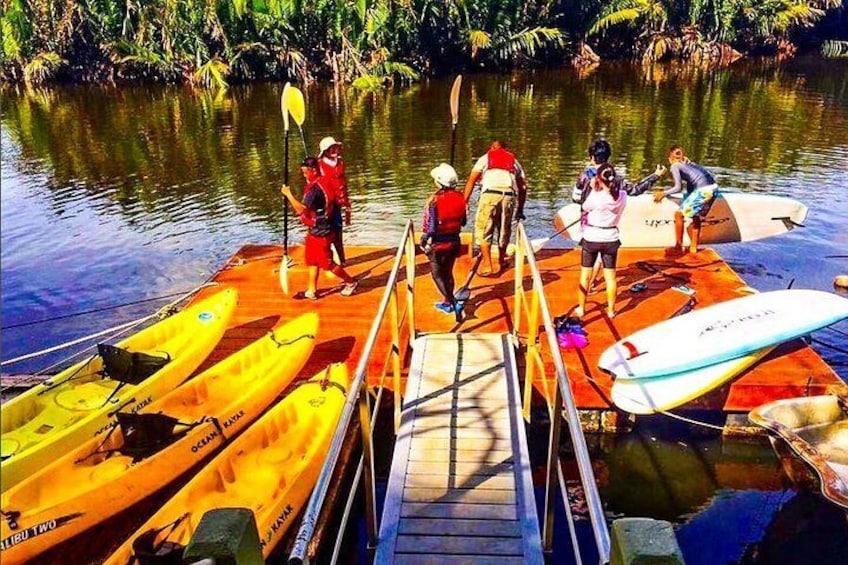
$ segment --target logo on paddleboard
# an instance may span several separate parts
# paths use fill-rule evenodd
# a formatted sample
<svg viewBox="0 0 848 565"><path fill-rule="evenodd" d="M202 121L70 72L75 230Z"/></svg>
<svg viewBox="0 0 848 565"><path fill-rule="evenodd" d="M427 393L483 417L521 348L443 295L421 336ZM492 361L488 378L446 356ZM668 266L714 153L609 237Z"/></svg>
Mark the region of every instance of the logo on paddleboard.
<svg viewBox="0 0 848 565"><path fill-rule="evenodd" d="M205 312L201 312L198 316L198 319L203 322L207 322L213 320L215 315L210 312L204 311Z"/></svg>

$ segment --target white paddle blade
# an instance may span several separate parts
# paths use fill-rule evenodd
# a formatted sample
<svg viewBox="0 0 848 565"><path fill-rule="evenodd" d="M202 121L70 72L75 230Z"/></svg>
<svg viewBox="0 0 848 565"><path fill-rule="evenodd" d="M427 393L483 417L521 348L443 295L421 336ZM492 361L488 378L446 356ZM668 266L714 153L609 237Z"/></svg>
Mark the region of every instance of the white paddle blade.
<svg viewBox="0 0 848 565"><path fill-rule="evenodd" d="M279 272L280 285L283 292L287 296L289 295L288 272L289 261L289 257L284 254L280 265Z"/></svg>
<svg viewBox="0 0 848 565"><path fill-rule="evenodd" d="M459 104L459 97L462 80L462 75L458 75L453 84L450 95L450 106L452 117L452 125L456 126L458 122Z"/></svg>

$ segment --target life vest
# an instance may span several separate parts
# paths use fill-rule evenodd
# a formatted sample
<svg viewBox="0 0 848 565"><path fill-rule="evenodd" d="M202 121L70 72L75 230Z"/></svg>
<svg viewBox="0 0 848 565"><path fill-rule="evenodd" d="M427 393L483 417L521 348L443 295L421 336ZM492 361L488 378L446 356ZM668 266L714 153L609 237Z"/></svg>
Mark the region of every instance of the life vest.
<svg viewBox="0 0 848 565"><path fill-rule="evenodd" d="M458 234L465 222L466 214L466 203L462 194L455 190L440 190L435 194L434 201L437 220L435 241L438 241L443 236L454 236Z"/></svg>
<svg viewBox="0 0 848 565"><path fill-rule="evenodd" d="M487 152L488 164L488 169L496 169L505 170L515 175L515 165L516 159L513 153L503 148L498 148L496 149L491 149Z"/></svg>
<svg viewBox="0 0 848 565"><path fill-rule="evenodd" d="M333 192L329 190L319 181L321 179L317 179L305 188L305 194L308 194L316 188L320 190L324 199L324 206L317 209L307 208L301 215L301 220L307 227L310 234L317 237L328 237L332 232L332 224L331 219L333 215L336 204Z"/></svg>

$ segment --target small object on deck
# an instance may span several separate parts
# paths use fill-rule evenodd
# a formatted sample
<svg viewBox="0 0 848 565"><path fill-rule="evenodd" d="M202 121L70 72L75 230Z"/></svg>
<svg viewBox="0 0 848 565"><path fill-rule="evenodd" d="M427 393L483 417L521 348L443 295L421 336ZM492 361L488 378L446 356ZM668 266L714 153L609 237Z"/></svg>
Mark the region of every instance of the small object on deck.
<svg viewBox="0 0 848 565"><path fill-rule="evenodd" d="M695 294L695 290L690 287L686 285L680 284L682 285L676 285L670 288L686 295L691 296Z"/></svg>
<svg viewBox="0 0 848 565"><path fill-rule="evenodd" d="M848 289L848 274L841 275L837 275L834 279L833 283L835 287L843 289Z"/></svg>
<svg viewBox="0 0 848 565"><path fill-rule="evenodd" d="M554 324L557 335L557 340L560 346L565 349L582 349L588 345L588 334L580 318L569 316L563 316L555 319Z"/></svg>
<svg viewBox="0 0 848 565"><path fill-rule="evenodd" d="M256 522L252 510L245 508L218 508L206 512L201 519L183 554L183 562L192 563L211 558L214 563L225 563L233 565L260 565L264 563Z"/></svg>
<svg viewBox="0 0 848 565"><path fill-rule="evenodd" d="M635 565L649 563L655 565L681 565L685 563L672 526L669 522L647 518L622 518L614 521L611 528L612 548L610 565Z"/></svg>
<svg viewBox="0 0 848 565"><path fill-rule="evenodd" d="M631 293L638 293L643 291L647 289L647 285L644 283L635 283L629 289Z"/></svg>

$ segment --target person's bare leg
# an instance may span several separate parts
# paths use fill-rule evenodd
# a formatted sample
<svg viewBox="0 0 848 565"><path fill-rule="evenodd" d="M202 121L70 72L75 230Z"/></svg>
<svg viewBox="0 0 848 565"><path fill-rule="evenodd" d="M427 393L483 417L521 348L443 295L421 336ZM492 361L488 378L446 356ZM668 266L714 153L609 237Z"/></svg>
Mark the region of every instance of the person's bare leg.
<svg viewBox="0 0 848 565"><path fill-rule="evenodd" d="M587 288L589 293L593 293L595 289L595 285L601 268L602 262L600 256L599 256L594 265L592 269L591 277L589 280Z"/></svg>
<svg viewBox="0 0 848 565"><path fill-rule="evenodd" d="M604 277L606 284L607 310L607 315L611 318L615 316L615 301L617 294L617 289L616 270L604 268Z"/></svg>
<svg viewBox="0 0 848 565"><path fill-rule="evenodd" d="M585 309L589 278L593 268L581 267L580 275L580 279L577 296L578 300L578 306L575 310L574 315L581 319L584 314Z"/></svg>
<svg viewBox="0 0 848 565"><path fill-rule="evenodd" d="M316 266L309 266L309 271L308 286L307 293L314 295L317 295L317 285L319 272L319 268Z"/></svg>
<svg viewBox="0 0 848 565"><path fill-rule="evenodd" d="M490 274L495 272L493 266L491 252L491 243L487 242L483 242L480 246L480 252L483 258L483 264L485 269L487 269Z"/></svg>
<svg viewBox="0 0 848 565"><path fill-rule="evenodd" d="M347 273L345 269L342 266L335 264L331 272L337 277L343 280L344 283L349 284L355 281L355 279Z"/></svg>
<svg viewBox="0 0 848 565"><path fill-rule="evenodd" d="M682 213L679 211L675 211L675 236L676 240L675 247L678 250L682 250L683 246L684 220Z"/></svg>
<svg viewBox="0 0 848 565"><path fill-rule="evenodd" d="M689 226L688 232L690 239L690 253L697 253L700 238L701 226L701 219L699 216L695 216L692 220L692 224Z"/></svg>

